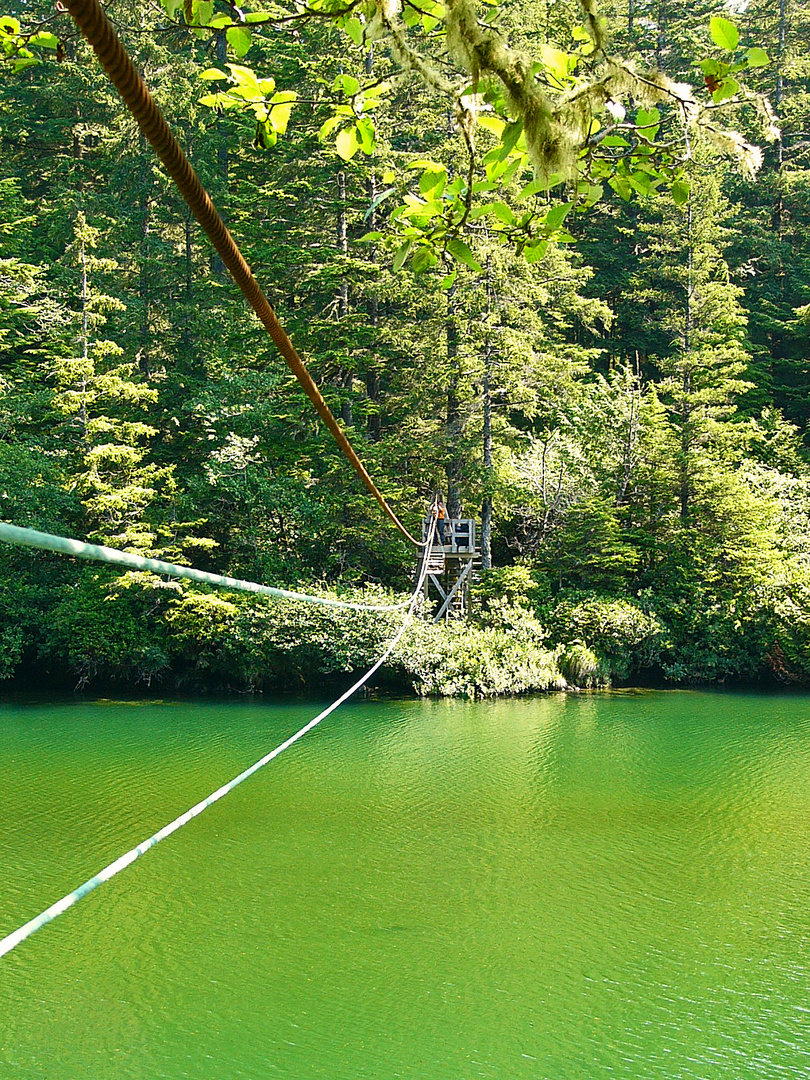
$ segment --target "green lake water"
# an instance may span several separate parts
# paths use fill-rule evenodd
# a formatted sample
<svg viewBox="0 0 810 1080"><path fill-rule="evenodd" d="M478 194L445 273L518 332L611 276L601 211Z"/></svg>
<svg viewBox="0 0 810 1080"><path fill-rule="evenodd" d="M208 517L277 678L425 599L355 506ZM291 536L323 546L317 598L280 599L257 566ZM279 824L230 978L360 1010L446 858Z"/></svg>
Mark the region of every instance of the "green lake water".
<svg viewBox="0 0 810 1080"><path fill-rule="evenodd" d="M393 1080L681 1078L810 1078L810 696L630 691L485 703L364 701L344 707L256 776L0 961L0 1079L5 1080L265 1080ZM318 704L123 702L0 703L0 938L265 753L318 711Z"/></svg>

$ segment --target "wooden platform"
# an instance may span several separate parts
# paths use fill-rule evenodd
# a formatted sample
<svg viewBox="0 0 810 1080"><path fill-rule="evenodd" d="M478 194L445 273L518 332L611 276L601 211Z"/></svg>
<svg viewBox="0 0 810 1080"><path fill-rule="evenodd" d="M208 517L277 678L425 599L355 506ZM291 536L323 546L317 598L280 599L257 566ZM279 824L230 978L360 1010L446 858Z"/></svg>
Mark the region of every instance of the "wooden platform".
<svg viewBox="0 0 810 1080"><path fill-rule="evenodd" d="M429 557L425 587L426 599L435 601L434 621L466 618L470 607L470 587L480 569L480 549L477 542L477 525L473 519L445 519L445 544L440 544L435 538ZM423 520L422 539L426 542L430 527L430 518Z"/></svg>

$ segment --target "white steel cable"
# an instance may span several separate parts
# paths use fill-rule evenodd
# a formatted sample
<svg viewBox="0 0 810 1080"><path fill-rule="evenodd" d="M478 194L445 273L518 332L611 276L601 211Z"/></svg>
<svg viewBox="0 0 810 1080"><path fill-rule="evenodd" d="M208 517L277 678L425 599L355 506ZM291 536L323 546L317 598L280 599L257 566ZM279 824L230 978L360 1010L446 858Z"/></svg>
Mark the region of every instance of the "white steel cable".
<svg viewBox="0 0 810 1080"><path fill-rule="evenodd" d="M311 595L224 576L145 557L111 548L0 522L0 541L14 545L52 551L91 561L96 561L217 586L247 592L344 609L374 611L387 611L400 610L408 606L408 600L388 605L378 605L336 600L328 597Z"/></svg>
<svg viewBox="0 0 810 1080"><path fill-rule="evenodd" d="M401 627L382 655L368 671L333 703L286 740L233 779L196 804L150 837L118 858L75 889L0 941L0 958L12 951L15 947L66 911L85 896L120 872L156 845L186 824L251 776L314 728L363 686L389 657L411 622L426 575L435 527L435 516L430 527L419 576Z"/></svg>

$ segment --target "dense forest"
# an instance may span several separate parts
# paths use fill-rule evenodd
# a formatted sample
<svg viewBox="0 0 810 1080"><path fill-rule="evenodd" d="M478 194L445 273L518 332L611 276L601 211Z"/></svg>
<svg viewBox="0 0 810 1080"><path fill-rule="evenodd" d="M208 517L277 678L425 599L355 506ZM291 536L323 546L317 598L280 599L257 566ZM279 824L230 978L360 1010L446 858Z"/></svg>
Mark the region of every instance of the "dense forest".
<svg viewBox="0 0 810 1080"><path fill-rule="evenodd" d="M416 530L435 492L443 492L450 513L484 523L484 562L470 625L419 623L399 647L386 679L424 692L477 694L634 680L810 679L810 65L804 40L810 9L798 0L754 0L736 12L664 0L617 0L602 6L609 41L628 62L694 87L762 164L746 172L720 139L696 139L674 168L666 159L668 107L636 104L630 132L614 103L615 133L589 141L589 177L546 175L496 115L483 109L473 157L470 134L427 78L403 64L403 47L365 33L358 3L321 18L328 5L247 13L232 5L114 0L108 14L361 458L402 519ZM412 588L417 558L352 474L65 13L35 1L4 6L6 37L28 27L27 50L7 44L0 103L0 519L259 582L387 598ZM399 617L341 613L234 594L4 546L0 552L0 677L54 685L107 683L286 688L359 668L380 652ZM568 78L584 15L576 3L504 1L484 7L487 24ZM438 251L435 224L461 199L454 236ZM430 35L442 16L433 2L407 6ZM527 201L542 208L545 232L523 216ZM727 73L743 55L744 86Z"/></svg>

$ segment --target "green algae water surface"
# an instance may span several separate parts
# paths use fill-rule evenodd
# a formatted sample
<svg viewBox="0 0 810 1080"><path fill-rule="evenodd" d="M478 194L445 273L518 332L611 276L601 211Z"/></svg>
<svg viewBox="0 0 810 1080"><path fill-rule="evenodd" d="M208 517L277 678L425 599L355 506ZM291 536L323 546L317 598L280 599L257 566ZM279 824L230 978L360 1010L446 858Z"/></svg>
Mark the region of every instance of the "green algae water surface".
<svg viewBox="0 0 810 1080"><path fill-rule="evenodd" d="M5 1080L177 1080L418 1078L422 1080L617 1078L810 1078L810 696L641 692L486 703L361 702L344 708L242 787L0 961L0 1079ZM0 703L0 938L276 745L318 711L317 705L98 702L60 704Z"/></svg>

